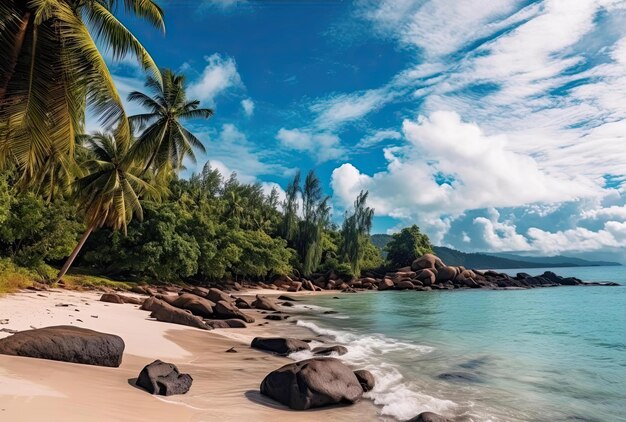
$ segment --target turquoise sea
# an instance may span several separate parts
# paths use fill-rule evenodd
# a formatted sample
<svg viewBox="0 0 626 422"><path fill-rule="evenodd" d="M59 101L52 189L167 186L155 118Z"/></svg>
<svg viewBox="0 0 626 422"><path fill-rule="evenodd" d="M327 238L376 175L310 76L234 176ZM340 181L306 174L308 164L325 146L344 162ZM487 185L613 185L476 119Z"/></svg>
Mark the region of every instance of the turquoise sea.
<svg viewBox="0 0 626 422"><path fill-rule="evenodd" d="M610 422L626 421L626 267L553 268L557 274L589 280L621 282L621 287L591 287L581 286L502 291L470 290L419 292L377 292L318 297L298 303L299 325L307 327L331 341L347 345L349 353L341 357L354 365L370 369L377 378L377 387L369 396L378 404L382 417L391 420L406 420L427 409L453 417L460 421L577 421ZM546 269L505 270L512 274L522 271L535 275ZM331 308L338 314L322 314Z"/></svg>

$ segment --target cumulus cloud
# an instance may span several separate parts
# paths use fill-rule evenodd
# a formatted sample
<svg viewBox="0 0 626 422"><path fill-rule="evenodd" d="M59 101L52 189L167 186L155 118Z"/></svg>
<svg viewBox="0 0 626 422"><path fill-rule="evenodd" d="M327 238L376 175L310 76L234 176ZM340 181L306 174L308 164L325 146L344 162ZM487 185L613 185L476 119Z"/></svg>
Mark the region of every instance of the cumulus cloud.
<svg viewBox="0 0 626 422"><path fill-rule="evenodd" d="M286 148L298 151L306 152L310 154L320 163L338 158L347 153L340 144L340 138L332 133L322 132L315 132L298 129L289 129L281 128L276 135L276 139L280 141L282 146Z"/></svg>
<svg viewBox="0 0 626 422"><path fill-rule="evenodd" d="M231 57L225 57L216 53L205 58L207 63L199 78L191 82L188 89L188 94L190 98L195 98L210 106L215 106L215 99L226 92L230 89L243 87L243 83L237 69L236 62Z"/></svg>
<svg viewBox="0 0 626 422"><path fill-rule="evenodd" d="M255 103L249 98L248 98L241 101L241 104L245 114L249 117L253 115L255 107Z"/></svg>

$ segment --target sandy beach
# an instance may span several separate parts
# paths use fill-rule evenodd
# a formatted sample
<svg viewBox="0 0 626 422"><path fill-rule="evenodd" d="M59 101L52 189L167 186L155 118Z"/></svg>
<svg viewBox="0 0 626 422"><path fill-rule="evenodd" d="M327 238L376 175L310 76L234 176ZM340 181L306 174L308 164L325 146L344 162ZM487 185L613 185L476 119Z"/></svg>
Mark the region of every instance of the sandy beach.
<svg viewBox="0 0 626 422"><path fill-rule="evenodd" d="M105 303L99 301L101 293L53 290L40 292L21 292L0 298L0 320L9 319L0 328L18 331L57 325L74 325L121 336L126 344L122 365L116 369L29 358L0 355L0 420L15 421L47 420L52 421L214 421L316 421L381 420L373 403L365 399L355 405L300 412L293 411L262 396L259 391L260 382L270 372L292 360L250 349L250 341L256 336L288 335L301 338L314 338L309 331L292 323L271 321L267 325L259 311L246 310L258 320L244 329L221 329L208 331L155 321L149 318L149 312L138 310L138 305ZM183 372L191 374L195 380L188 394L167 397L153 396L133 385L133 381L144 366L156 359L174 363ZM0 338L10 336L8 332L0 331ZM233 346L238 353L226 353ZM253 295L259 291L250 291L243 294ZM277 295L275 291L263 292Z"/></svg>

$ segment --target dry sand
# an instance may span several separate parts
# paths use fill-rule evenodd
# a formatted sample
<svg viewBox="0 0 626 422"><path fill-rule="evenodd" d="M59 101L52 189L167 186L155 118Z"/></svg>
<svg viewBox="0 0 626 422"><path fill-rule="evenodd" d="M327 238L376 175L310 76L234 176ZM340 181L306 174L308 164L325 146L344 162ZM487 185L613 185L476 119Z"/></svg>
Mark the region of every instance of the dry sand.
<svg viewBox="0 0 626 422"><path fill-rule="evenodd" d="M0 421L61 421L65 422L106 421L320 421L378 421L376 408L370 401L364 400L352 406L300 412L292 411L262 396L258 387L266 374L292 361L251 349L248 345L255 335L290 335L302 337L312 336L308 331L285 322L273 322L262 326L256 325L265 321L257 311L245 311L255 315L257 322L244 329L206 331L150 320L148 312L140 311L136 305L103 303L99 301L100 292L54 291L20 293L0 298L0 320L9 319L8 324L0 325L0 329L22 330L55 325L74 325L119 335L125 340L126 348L122 365L118 368L108 368L36 359L0 355ZM195 380L189 393L165 398L151 395L133 385L133 380L144 366L157 358L176 364L182 372L190 373ZM233 346L238 353L226 353ZM0 338L11 334L0 331Z"/></svg>

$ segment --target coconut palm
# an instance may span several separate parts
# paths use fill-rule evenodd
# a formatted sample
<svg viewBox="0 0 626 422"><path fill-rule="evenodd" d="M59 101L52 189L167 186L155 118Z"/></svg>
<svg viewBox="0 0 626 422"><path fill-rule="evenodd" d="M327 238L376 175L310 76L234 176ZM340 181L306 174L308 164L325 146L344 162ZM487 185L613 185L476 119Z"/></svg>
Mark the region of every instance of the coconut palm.
<svg viewBox="0 0 626 422"><path fill-rule="evenodd" d="M117 139L111 134L96 133L86 141L86 146L93 156L82 164L88 174L75 182L75 191L80 209L84 212L87 228L78 243L58 274L57 282L64 276L93 230L105 226L109 227L113 230L123 230L125 234L129 223L134 215L140 220L144 217L139 197L158 199L159 191L150 183L140 176L142 168L129 158L130 143L126 141Z"/></svg>
<svg viewBox="0 0 626 422"><path fill-rule="evenodd" d="M84 132L85 107L89 106L99 117L103 126L109 128L116 124L119 136L130 137L130 131L118 93L98 45L110 51L116 60L131 54L138 58L144 68L158 76L158 68L142 45L113 14L118 8L124 7L126 11L147 20L160 29L164 28L162 10L151 0L1 0L0 5L0 110L0 148L3 160L17 163L24 179L34 185L41 178L52 178L61 170L69 171L76 134Z"/></svg>
<svg viewBox="0 0 626 422"><path fill-rule="evenodd" d="M206 119L213 115L213 110L205 108L199 108L200 102L196 100L188 100L185 91L185 77L165 68L160 79L149 75L145 84L152 96L136 91L129 94L128 100L139 103L148 110L148 113L131 116L130 120L134 129L143 131L136 141L132 152L133 156L140 158L147 157L145 164L145 170L152 168L157 172L162 172L170 169L177 170L181 169L184 158L188 158L195 162L194 148L205 153L205 148L200 140L181 123L182 120L198 118Z"/></svg>

